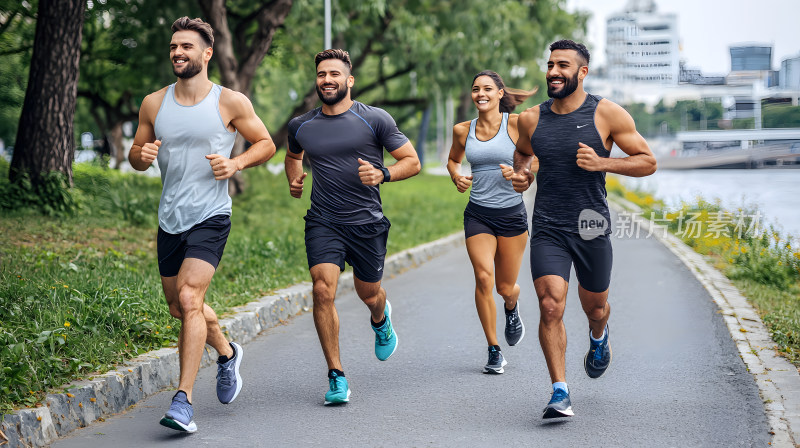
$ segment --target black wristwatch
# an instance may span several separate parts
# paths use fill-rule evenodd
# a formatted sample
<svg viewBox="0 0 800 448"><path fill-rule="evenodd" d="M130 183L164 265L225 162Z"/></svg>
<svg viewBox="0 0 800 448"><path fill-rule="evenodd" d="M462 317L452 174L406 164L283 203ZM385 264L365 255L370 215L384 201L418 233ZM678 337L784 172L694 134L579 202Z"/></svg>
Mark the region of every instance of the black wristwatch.
<svg viewBox="0 0 800 448"><path fill-rule="evenodd" d="M389 172L388 168L384 167L382 167L378 168L382 171L384 177L381 183L388 182L391 180L390 172Z"/></svg>

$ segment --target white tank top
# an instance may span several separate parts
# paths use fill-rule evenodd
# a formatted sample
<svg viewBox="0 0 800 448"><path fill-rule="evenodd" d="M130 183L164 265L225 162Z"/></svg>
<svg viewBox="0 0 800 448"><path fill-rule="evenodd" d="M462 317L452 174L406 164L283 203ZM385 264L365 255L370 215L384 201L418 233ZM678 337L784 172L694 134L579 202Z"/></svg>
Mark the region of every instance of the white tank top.
<svg viewBox="0 0 800 448"><path fill-rule="evenodd" d="M215 181L209 160L204 157L211 154L219 154L230 157L237 131L230 132L223 123L219 110L220 86L215 84L205 98L193 106L183 106L175 100L173 84L168 87L155 121L154 127L156 138L161 140L157 158L163 186L158 213L160 227L167 233L178 234L215 215L231 215L232 202L228 192L228 180Z"/></svg>

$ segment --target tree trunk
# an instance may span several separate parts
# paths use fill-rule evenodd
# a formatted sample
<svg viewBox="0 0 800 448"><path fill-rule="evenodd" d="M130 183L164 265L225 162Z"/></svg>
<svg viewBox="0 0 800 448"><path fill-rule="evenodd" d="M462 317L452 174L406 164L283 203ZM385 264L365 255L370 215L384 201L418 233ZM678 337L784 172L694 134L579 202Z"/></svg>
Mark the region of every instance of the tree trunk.
<svg viewBox="0 0 800 448"><path fill-rule="evenodd" d="M214 53L223 86L242 93L250 98L253 79L257 69L270 47L277 28L283 24L292 7L293 0L274 0L262 3L251 13L241 18L235 25L233 34L229 24L226 0L198 0L206 20L214 30L215 38ZM233 196L243 192L246 187L243 176L238 172L229 180L229 193ZM238 135L230 156L234 157L241 154L245 148L245 140ZM250 34L247 30L255 21L257 30L247 42L246 37Z"/></svg>
<svg viewBox="0 0 800 448"><path fill-rule="evenodd" d="M85 0L40 0L29 79L19 125L9 176L12 183L27 173L35 184L40 181L43 172L58 171L65 174L72 186L72 164L75 148L73 121L75 110L79 70L80 47L85 5Z"/></svg>
<svg viewBox="0 0 800 448"><path fill-rule="evenodd" d="M114 164L113 168L119 169L121 164L125 161L126 156L124 147L123 146L123 130L122 128L123 122L118 120L111 129L111 156L114 160Z"/></svg>

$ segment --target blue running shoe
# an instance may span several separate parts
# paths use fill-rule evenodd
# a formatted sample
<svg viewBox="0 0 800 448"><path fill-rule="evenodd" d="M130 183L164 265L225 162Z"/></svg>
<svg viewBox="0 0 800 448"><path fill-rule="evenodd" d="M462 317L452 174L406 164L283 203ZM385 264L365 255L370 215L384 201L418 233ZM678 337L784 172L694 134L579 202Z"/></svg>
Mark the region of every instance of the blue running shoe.
<svg viewBox="0 0 800 448"><path fill-rule="evenodd" d="M500 350L497 349L493 346L489 346L488 351L488 359L487 363L484 367L484 373L495 374L500 374L504 373L504 366L507 365L507 361L504 358Z"/></svg>
<svg viewBox="0 0 800 448"><path fill-rule="evenodd" d="M592 341L590 329L590 347L585 357L584 364L587 375L591 378L598 378L604 374L612 359L612 352L608 341L609 335L609 330L608 325L606 325L604 338L599 342Z"/></svg>
<svg viewBox="0 0 800 448"><path fill-rule="evenodd" d="M193 409L187 398L186 393L182 391L178 391L173 398L169 409L160 421L160 425L179 431L192 433L198 430L195 423L192 419L193 415Z"/></svg>
<svg viewBox="0 0 800 448"><path fill-rule="evenodd" d="M341 404L349 402L349 397L351 392L348 386L348 382L345 376L338 375L334 372L329 372L329 384L330 390L325 395L324 405L332 405Z"/></svg>
<svg viewBox="0 0 800 448"><path fill-rule="evenodd" d="M391 315L392 309L388 300L386 300L384 313L386 322L379 328L371 327L376 334L375 339L375 355L379 360L384 361L388 359L396 350L398 342L398 338L393 329L391 321Z"/></svg>
<svg viewBox="0 0 800 448"><path fill-rule="evenodd" d="M239 368L242 360L243 350L241 346L234 342L229 343L234 353L233 357L224 363L217 362L218 366L218 372L216 377L217 381L216 390L219 401L224 404L229 404L237 397L242 387L242 379L240 375Z"/></svg>
<svg viewBox="0 0 800 448"><path fill-rule="evenodd" d="M571 406L571 403L568 392L560 388L556 388L552 395L551 399L548 404L544 409L542 418L545 419L568 417L574 416Z"/></svg>

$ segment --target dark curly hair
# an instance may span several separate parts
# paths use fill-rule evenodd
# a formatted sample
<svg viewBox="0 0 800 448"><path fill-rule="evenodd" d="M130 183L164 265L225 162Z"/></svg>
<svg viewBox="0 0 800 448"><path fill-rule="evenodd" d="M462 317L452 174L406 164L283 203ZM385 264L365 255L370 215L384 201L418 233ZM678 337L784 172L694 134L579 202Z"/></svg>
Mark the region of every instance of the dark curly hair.
<svg viewBox="0 0 800 448"><path fill-rule="evenodd" d="M585 45L581 43L577 43L573 41L568 39L564 39L552 43L549 48L551 52L555 50L572 50L576 51L583 61L583 65L588 67L590 59L590 54L588 50Z"/></svg>

